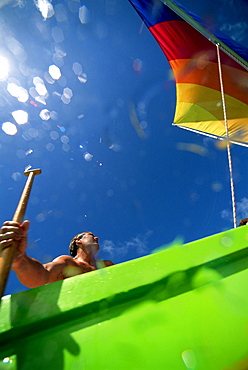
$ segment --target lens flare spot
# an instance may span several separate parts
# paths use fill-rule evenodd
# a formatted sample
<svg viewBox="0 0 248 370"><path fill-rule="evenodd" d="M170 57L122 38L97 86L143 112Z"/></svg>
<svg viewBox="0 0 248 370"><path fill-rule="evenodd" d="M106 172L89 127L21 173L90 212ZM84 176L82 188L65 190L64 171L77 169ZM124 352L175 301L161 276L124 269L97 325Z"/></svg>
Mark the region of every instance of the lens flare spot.
<svg viewBox="0 0 248 370"><path fill-rule="evenodd" d="M191 143L184 143L180 142L178 143L177 143L176 147L178 150L187 151L193 153L198 154L202 156L206 156L207 154L207 149L204 147L203 146Z"/></svg>
<svg viewBox="0 0 248 370"><path fill-rule="evenodd" d="M70 145L68 144L63 144L62 146L62 150L66 152L69 152L70 150Z"/></svg>
<svg viewBox="0 0 248 370"><path fill-rule="evenodd" d="M213 191L218 192L222 191L223 187L221 183L217 182L213 182L211 186Z"/></svg>
<svg viewBox="0 0 248 370"><path fill-rule="evenodd" d="M65 127L61 126L58 126L57 124L58 129L59 128L61 132L65 132L66 131Z"/></svg>
<svg viewBox="0 0 248 370"><path fill-rule="evenodd" d="M187 368L188 369L195 369L197 364L197 361L194 352L191 350L186 350L182 352L182 357L183 361Z"/></svg>
<svg viewBox="0 0 248 370"><path fill-rule="evenodd" d="M17 123L20 125L24 124L28 122L28 113L25 111L21 110L17 110L17 111L12 112L12 115L16 122Z"/></svg>
<svg viewBox="0 0 248 370"><path fill-rule="evenodd" d="M69 142L69 137L65 135L64 134L61 138L61 142L64 144L68 144Z"/></svg>
<svg viewBox="0 0 248 370"><path fill-rule="evenodd" d="M84 159L87 161L91 161L93 157L93 155L87 152L84 154Z"/></svg>
<svg viewBox="0 0 248 370"><path fill-rule="evenodd" d="M46 121L50 119L50 114L49 110L45 109L41 110L41 111L39 115L42 120Z"/></svg>
<svg viewBox="0 0 248 370"><path fill-rule="evenodd" d="M2 130L8 135L12 135L12 136L16 134L18 132L17 128L14 123L8 122L4 122L2 125Z"/></svg>
<svg viewBox="0 0 248 370"><path fill-rule="evenodd" d="M37 8L41 13L44 19L51 18L55 13L54 9L50 1L46 0L36 0L34 1Z"/></svg>
<svg viewBox="0 0 248 370"><path fill-rule="evenodd" d="M54 144L50 143L49 142L46 146L47 151L51 152L55 150L55 148Z"/></svg>
<svg viewBox="0 0 248 370"><path fill-rule="evenodd" d="M55 80L59 80L61 76L61 73L60 68L55 65L50 65L49 68L49 73L51 77Z"/></svg>
<svg viewBox="0 0 248 370"><path fill-rule="evenodd" d="M222 236L221 242L223 246L229 248L230 246L231 248L233 244L233 240L230 238L226 236L224 236L223 238Z"/></svg>
<svg viewBox="0 0 248 370"><path fill-rule="evenodd" d="M9 82L7 86L7 90L12 96L17 98L18 100L19 101L25 103L23 102L27 102L29 95L26 89L25 89L13 82Z"/></svg>
<svg viewBox="0 0 248 370"><path fill-rule="evenodd" d="M72 69L76 76L77 74L78 76L82 74L82 67L80 63L76 62L74 63L73 64Z"/></svg>
<svg viewBox="0 0 248 370"><path fill-rule="evenodd" d="M88 8L84 5L79 8L79 18L81 23L84 24L89 23L90 21L90 12Z"/></svg>
<svg viewBox="0 0 248 370"><path fill-rule="evenodd" d="M56 131L51 131L50 134L51 139L53 140L57 140L59 136L58 132Z"/></svg>
<svg viewBox="0 0 248 370"><path fill-rule="evenodd" d="M73 93L71 89L67 87L65 89L64 87L63 94L64 96L70 99L73 95Z"/></svg>
<svg viewBox="0 0 248 370"><path fill-rule="evenodd" d="M137 58L137 59L134 60L133 65L133 69L135 73L137 73L141 72L142 68L142 62L141 60Z"/></svg>
<svg viewBox="0 0 248 370"><path fill-rule="evenodd" d="M22 177L21 173L20 172L16 172L11 175L13 176L11 176L14 181L20 181Z"/></svg>
<svg viewBox="0 0 248 370"><path fill-rule="evenodd" d="M82 73L82 74L78 76L78 80L82 83L86 83L88 78L87 79L87 74L86 73Z"/></svg>
<svg viewBox="0 0 248 370"><path fill-rule="evenodd" d="M8 357L5 358L1 361L5 364L8 363L12 363L13 361Z"/></svg>

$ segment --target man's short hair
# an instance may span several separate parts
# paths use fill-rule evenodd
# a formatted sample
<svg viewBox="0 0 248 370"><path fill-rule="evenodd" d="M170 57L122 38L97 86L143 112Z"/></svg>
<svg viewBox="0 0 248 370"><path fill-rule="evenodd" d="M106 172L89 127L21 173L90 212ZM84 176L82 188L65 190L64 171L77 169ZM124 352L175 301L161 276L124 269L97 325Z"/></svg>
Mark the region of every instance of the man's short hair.
<svg viewBox="0 0 248 370"><path fill-rule="evenodd" d="M72 255L74 258L77 254L77 251L78 247L76 241L76 240L81 238L88 232L82 232L84 233L80 233L73 237L70 242L69 247L69 251L71 256Z"/></svg>
<svg viewBox="0 0 248 370"><path fill-rule="evenodd" d="M240 222L239 226L246 225L248 224L248 218L244 218L246 219L242 219Z"/></svg>

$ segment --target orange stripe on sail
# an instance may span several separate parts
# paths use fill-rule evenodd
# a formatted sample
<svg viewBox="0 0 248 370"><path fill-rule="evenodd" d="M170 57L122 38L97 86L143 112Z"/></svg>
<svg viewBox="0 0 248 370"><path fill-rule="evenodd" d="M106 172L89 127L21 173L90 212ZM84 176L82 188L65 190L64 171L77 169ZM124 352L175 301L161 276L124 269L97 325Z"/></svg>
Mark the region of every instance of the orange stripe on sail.
<svg viewBox="0 0 248 370"><path fill-rule="evenodd" d="M220 91L220 87L218 67L216 63L208 61L207 58L201 57L203 58L189 59L179 59L181 60L170 61L170 64L173 70L176 82L177 83L191 83L195 85L200 85L208 87L218 91ZM248 72L240 70L223 64L222 69L224 85L224 90L225 94L229 95L237 99L246 104L248 104Z"/></svg>

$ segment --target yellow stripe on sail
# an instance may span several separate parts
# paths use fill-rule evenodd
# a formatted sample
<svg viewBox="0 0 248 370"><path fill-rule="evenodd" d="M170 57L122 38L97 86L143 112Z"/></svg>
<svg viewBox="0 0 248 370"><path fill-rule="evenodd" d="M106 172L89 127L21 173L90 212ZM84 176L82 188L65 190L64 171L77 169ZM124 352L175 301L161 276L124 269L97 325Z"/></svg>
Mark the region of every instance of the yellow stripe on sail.
<svg viewBox="0 0 248 370"><path fill-rule="evenodd" d="M176 87L177 89L177 103L174 122L177 125L219 136L226 136L223 115L223 111L220 92L203 86L185 83L178 83ZM231 138L240 141L248 141L248 105L230 96L225 94L226 104L227 109L228 127L229 134Z"/></svg>

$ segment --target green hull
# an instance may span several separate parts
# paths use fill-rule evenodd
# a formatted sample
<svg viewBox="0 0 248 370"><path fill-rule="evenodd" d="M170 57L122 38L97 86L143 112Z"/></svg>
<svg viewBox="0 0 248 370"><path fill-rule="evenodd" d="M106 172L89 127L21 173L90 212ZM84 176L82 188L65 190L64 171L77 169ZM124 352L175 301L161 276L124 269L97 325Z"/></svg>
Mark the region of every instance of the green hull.
<svg viewBox="0 0 248 370"><path fill-rule="evenodd" d="M248 369L248 227L244 226L236 229L181 246L177 245L170 248L142 258L24 292L4 297L1 307L0 338L0 369L83 369L106 370L135 369L150 370L157 369L174 370L197 369L201 370L236 369Z"/></svg>

